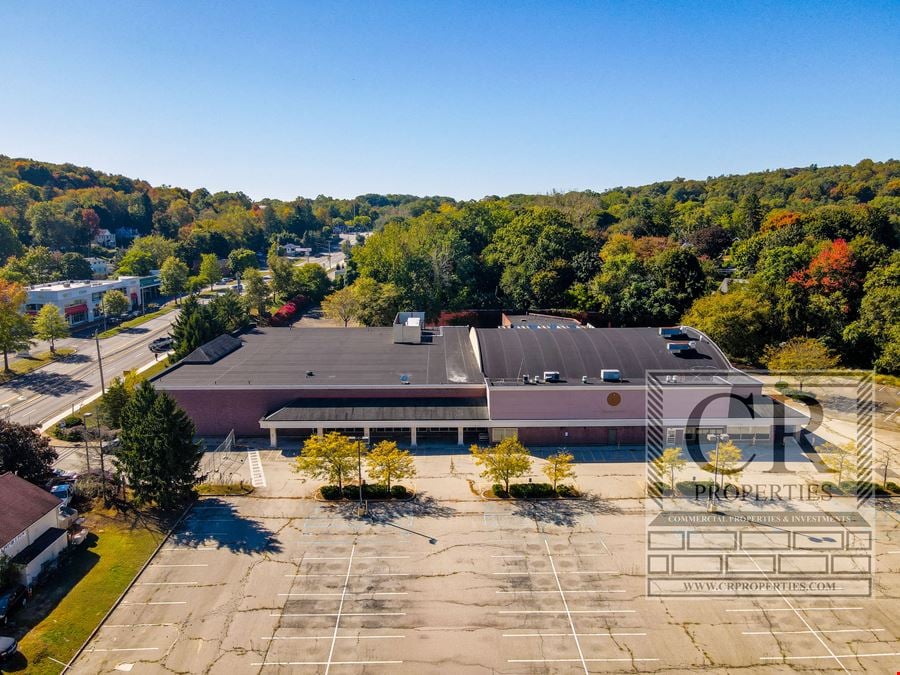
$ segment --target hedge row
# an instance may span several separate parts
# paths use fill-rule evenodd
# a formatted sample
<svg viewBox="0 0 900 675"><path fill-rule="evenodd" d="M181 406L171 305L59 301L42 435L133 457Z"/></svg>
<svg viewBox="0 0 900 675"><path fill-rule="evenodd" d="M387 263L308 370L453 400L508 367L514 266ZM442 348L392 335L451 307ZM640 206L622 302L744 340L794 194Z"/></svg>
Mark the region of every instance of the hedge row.
<svg viewBox="0 0 900 675"><path fill-rule="evenodd" d="M498 497L505 498L510 497L520 499L536 498L567 497L575 497L577 494L573 487L566 485L558 485L555 492L552 485L548 483L515 483L510 485L508 494L504 489L504 486L500 484L494 484L492 487L493 494Z"/></svg>
<svg viewBox="0 0 900 675"><path fill-rule="evenodd" d="M409 492L405 486L401 485L394 485L388 491L387 486L379 484L363 484L363 499L403 499L409 497ZM343 490L335 485L325 485L320 489L320 493L323 498L327 500L341 500L339 499L355 500L359 498L359 489L358 485L347 485L343 486Z"/></svg>

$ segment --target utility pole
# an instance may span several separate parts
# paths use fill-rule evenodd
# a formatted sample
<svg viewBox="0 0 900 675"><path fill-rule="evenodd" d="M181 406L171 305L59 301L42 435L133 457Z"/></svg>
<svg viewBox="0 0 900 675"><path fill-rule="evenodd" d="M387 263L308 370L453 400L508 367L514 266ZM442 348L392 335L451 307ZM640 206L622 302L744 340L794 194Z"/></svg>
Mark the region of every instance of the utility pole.
<svg viewBox="0 0 900 675"><path fill-rule="evenodd" d="M88 433L88 424L89 418L93 415L90 411L83 414L84 422L84 440L85 444L86 462L87 472L89 475L91 471L90 460L89 448Z"/></svg>
<svg viewBox="0 0 900 675"><path fill-rule="evenodd" d="M96 422L99 456L100 460L101 480L102 489L104 504L108 504L108 494L106 488L106 481L103 444L102 434L99 415L96 418Z"/></svg>
<svg viewBox="0 0 900 675"><path fill-rule="evenodd" d="M105 394L105 387L102 364L102 357L100 347L99 338L97 333L95 330L95 339L98 361L100 379L101 387L101 394Z"/></svg>

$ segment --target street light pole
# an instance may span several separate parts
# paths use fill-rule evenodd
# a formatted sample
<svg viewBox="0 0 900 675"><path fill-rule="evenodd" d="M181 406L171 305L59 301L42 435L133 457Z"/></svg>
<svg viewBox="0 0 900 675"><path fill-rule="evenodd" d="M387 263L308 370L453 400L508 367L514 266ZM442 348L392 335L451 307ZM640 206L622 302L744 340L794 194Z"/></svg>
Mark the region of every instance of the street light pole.
<svg viewBox="0 0 900 675"><path fill-rule="evenodd" d="M86 461L87 472L89 475L91 471L90 462L89 448L88 435L88 419L92 416L92 412L87 412L83 414L84 421L84 425L85 429L84 436L85 445Z"/></svg>
<svg viewBox="0 0 900 675"><path fill-rule="evenodd" d="M96 424L98 440L98 446L100 461L101 481L104 504L108 504L106 485L106 480L104 459L103 442L99 416L96 416Z"/></svg>
<svg viewBox="0 0 900 675"><path fill-rule="evenodd" d="M101 387L101 394L105 394L105 387L103 371L102 364L102 357L100 348L99 337L95 330L95 339L98 361L99 372Z"/></svg>
<svg viewBox="0 0 900 675"><path fill-rule="evenodd" d="M361 445L364 440L368 443L368 437L361 436L356 438L357 442L358 466L358 497L359 501L358 506L358 515L363 516L363 490L361 464Z"/></svg>
<svg viewBox="0 0 900 675"><path fill-rule="evenodd" d="M714 434L707 434L707 440L715 440L716 442L714 451L715 457L715 461L713 465L714 469L714 482L713 489L718 490L718 468L719 458L718 454L719 444L721 440L726 440L730 437L725 433L716 433ZM713 490L710 489L707 507L707 511L714 511L714 506L712 499Z"/></svg>

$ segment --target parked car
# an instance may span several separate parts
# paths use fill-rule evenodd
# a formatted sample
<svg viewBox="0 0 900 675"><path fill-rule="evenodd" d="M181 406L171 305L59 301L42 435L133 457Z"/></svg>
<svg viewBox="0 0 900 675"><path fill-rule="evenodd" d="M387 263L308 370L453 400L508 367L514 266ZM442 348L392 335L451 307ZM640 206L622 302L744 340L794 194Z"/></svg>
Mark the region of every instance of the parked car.
<svg viewBox="0 0 900 675"><path fill-rule="evenodd" d="M17 608L26 606L29 595L29 591L23 584L17 584L11 588L9 588L0 595L0 623L7 624L9 615Z"/></svg>
<svg viewBox="0 0 900 675"><path fill-rule="evenodd" d="M4 660L12 656L17 652L18 648L17 642L14 638L5 636L0 636L0 661Z"/></svg>
<svg viewBox="0 0 900 675"><path fill-rule="evenodd" d="M51 471L56 477L67 480L72 481L76 480L78 477L78 473L71 471L66 471L59 468L55 468Z"/></svg>
<svg viewBox="0 0 900 675"><path fill-rule="evenodd" d="M73 488L71 484L66 483L61 485L57 485L50 488L50 492L62 501L62 506L68 506L72 500L73 494Z"/></svg>
<svg viewBox="0 0 900 675"><path fill-rule="evenodd" d="M170 350L173 344L173 339L169 337L164 337L152 341L149 345L150 351L156 353L164 353Z"/></svg>

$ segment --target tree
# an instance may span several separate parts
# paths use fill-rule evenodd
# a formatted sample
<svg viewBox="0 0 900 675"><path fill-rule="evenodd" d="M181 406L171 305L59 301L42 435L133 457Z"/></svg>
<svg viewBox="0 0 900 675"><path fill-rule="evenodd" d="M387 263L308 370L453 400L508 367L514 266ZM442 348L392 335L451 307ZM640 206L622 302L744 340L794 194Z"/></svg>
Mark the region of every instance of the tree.
<svg viewBox="0 0 900 675"><path fill-rule="evenodd" d="M357 320L364 326L389 326L402 305L402 295L399 288L391 283L379 283L368 277L358 278L351 286L358 305Z"/></svg>
<svg viewBox="0 0 900 675"><path fill-rule="evenodd" d="M331 432L322 436L312 436L305 441L300 455L297 459L297 470L311 478L324 480L331 484L336 484L342 490L345 480L357 470L357 446L351 439L337 432Z"/></svg>
<svg viewBox="0 0 900 675"><path fill-rule="evenodd" d="M60 262L61 274L62 278L68 280L89 280L93 278L93 271L90 264L81 254L73 252L69 252L62 255Z"/></svg>
<svg viewBox="0 0 900 675"><path fill-rule="evenodd" d="M154 259L151 253L143 249L131 247L124 255L120 261L117 269L118 275L133 276L147 276L154 267Z"/></svg>
<svg viewBox="0 0 900 675"><path fill-rule="evenodd" d="M416 474L413 457L409 451L399 449L396 443L391 441L381 441L370 450L366 457L367 470L370 476L379 483L386 484L389 491L393 479L413 478Z"/></svg>
<svg viewBox="0 0 900 675"><path fill-rule="evenodd" d="M504 485L504 491L509 492L509 483L511 479L527 474L531 469L531 458L527 449L514 437L503 439L498 445L483 448L473 444L470 449L476 464L484 468L480 476Z"/></svg>
<svg viewBox="0 0 900 675"><path fill-rule="evenodd" d="M293 295L301 294L306 296L312 302L320 302L323 298L331 286L331 282L322 266L315 263L305 263L293 269Z"/></svg>
<svg viewBox="0 0 900 675"><path fill-rule="evenodd" d="M658 471L663 474L668 474L669 478L670 487L674 493L675 487L675 473L680 470L686 465L686 461L683 457L682 449L679 447L671 447L665 449L662 454L654 460L654 464Z"/></svg>
<svg viewBox="0 0 900 675"><path fill-rule="evenodd" d="M359 309L359 304L357 295L351 287L345 287L334 292L324 298L322 302L322 309L325 316L333 320L339 321L343 322L344 327L347 327L348 323L357 316Z"/></svg>
<svg viewBox="0 0 900 675"><path fill-rule="evenodd" d="M201 306L195 297L191 296L183 302L181 311L173 324L171 336L174 343L174 360L180 360L199 347L222 334L224 330L211 304Z"/></svg>
<svg viewBox="0 0 900 675"><path fill-rule="evenodd" d="M823 453L821 448L819 454L823 461L830 470L838 474L838 483L843 482L845 473L855 471L857 466L858 450L856 443L852 442L842 446L828 444L824 447L829 451Z"/></svg>
<svg viewBox="0 0 900 675"><path fill-rule="evenodd" d="M202 254L199 272L198 276L207 284L211 286L221 280L222 276L221 269L216 254Z"/></svg>
<svg viewBox="0 0 900 675"><path fill-rule="evenodd" d="M189 269L186 264L174 256L170 256L163 263L160 270L160 292L164 295L175 295L177 304L178 296L185 292L189 275Z"/></svg>
<svg viewBox="0 0 900 675"><path fill-rule="evenodd" d="M541 469L551 482L554 492L556 491L558 482L575 477L575 473L572 464L574 460L574 456L570 453L560 451L547 457L547 462Z"/></svg>
<svg viewBox="0 0 900 675"><path fill-rule="evenodd" d="M268 259L268 263L271 273L272 279L271 286L276 296L281 299L291 298L297 294L295 284L293 263L286 259L278 256L274 256L270 254Z"/></svg>
<svg viewBox="0 0 900 675"><path fill-rule="evenodd" d="M137 388L122 411L120 441L117 458L132 490L135 500L140 504L153 502L165 509L172 508L192 496L198 479L196 474L203 452L201 444L194 441L195 427L185 412L165 392L159 392L145 379Z"/></svg>
<svg viewBox="0 0 900 675"><path fill-rule="evenodd" d="M789 371L797 378L801 392L804 382L811 374L807 371L824 370L837 366L838 360L819 339L811 338L793 338L780 346L774 346L767 348L764 354L764 361L768 369L772 371Z"/></svg>
<svg viewBox="0 0 900 675"><path fill-rule="evenodd" d="M130 390L120 377L115 377L104 392L100 400L99 411L102 420L110 429L117 429L121 428L122 411L130 398Z"/></svg>
<svg viewBox="0 0 900 675"><path fill-rule="evenodd" d="M739 289L724 294L716 293L697 299L681 319L681 323L698 329L705 333L727 354L732 358L748 362L758 362L765 346L771 338L771 325L773 321L772 306L751 290Z"/></svg>
<svg viewBox="0 0 900 675"><path fill-rule="evenodd" d="M236 292L229 290L224 293L214 298L208 305L209 310L211 311L224 331L233 331L246 326L249 321L247 309Z"/></svg>
<svg viewBox="0 0 900 675"><path fill-rule="evenodd" d="M0 473L11 472L26 480L38 484L42 484L52 467L53 462L57 459L57 454L50 444L49 438L40 434L39 429L35 426L29 426L0 421Z"/></svg>
<svg viewBox="0 0 900 675"><path fill-rule="evenodd" d="M739 466L742 460L742 450L731 441L719 441L715 449L710 454L709 463L715 473L723 475L731 475L735 476L740 473Z"/></svg>
<svg viewBox="0 0 900 675"><path fill-rule="evenodd" d="M243 277L245 271L249 269L256 269L258 265L256 254L251 250L244 248L241 248L230 251L227 258L229 267L233 275Z"/></svg>
<svg viewBox="0 0 900 675"><path fill-rule="evenodd" d="M269 288L260 271L254 268L250 268L245 271L242 282L244 289L244 301L249 309L256 309L258 316L262 317L265 313L267 303L270 293Z"/></svg>
<svg viewBox="0 0 900 675"><path fill-rule="evenodd" d="M34 329L35 337L41 340L49 341L50 345L50 351L55 354L55 340L64 338L69 335L69 326L58 307L52 304L48 304L43 306L37 315L34 321Z"/></svg>
<svg viewBox="0 0 900 675"><path fill-rule="evenodd" d="M20 284L0 279L0 346L3 350L4 356L4 370L9 373L8 352L29 348L31 344L31 325L29 319L19 313L21 306L25 303L26 291Z"/></svg>
<svg viewBox="0 0 900 675"><path fill-rule="evenodd" d="M101 300L100 307L104 315L114 317L120 316L128 310L131 304L127 297L122 291L115 290L105 292Z"/></svg>

